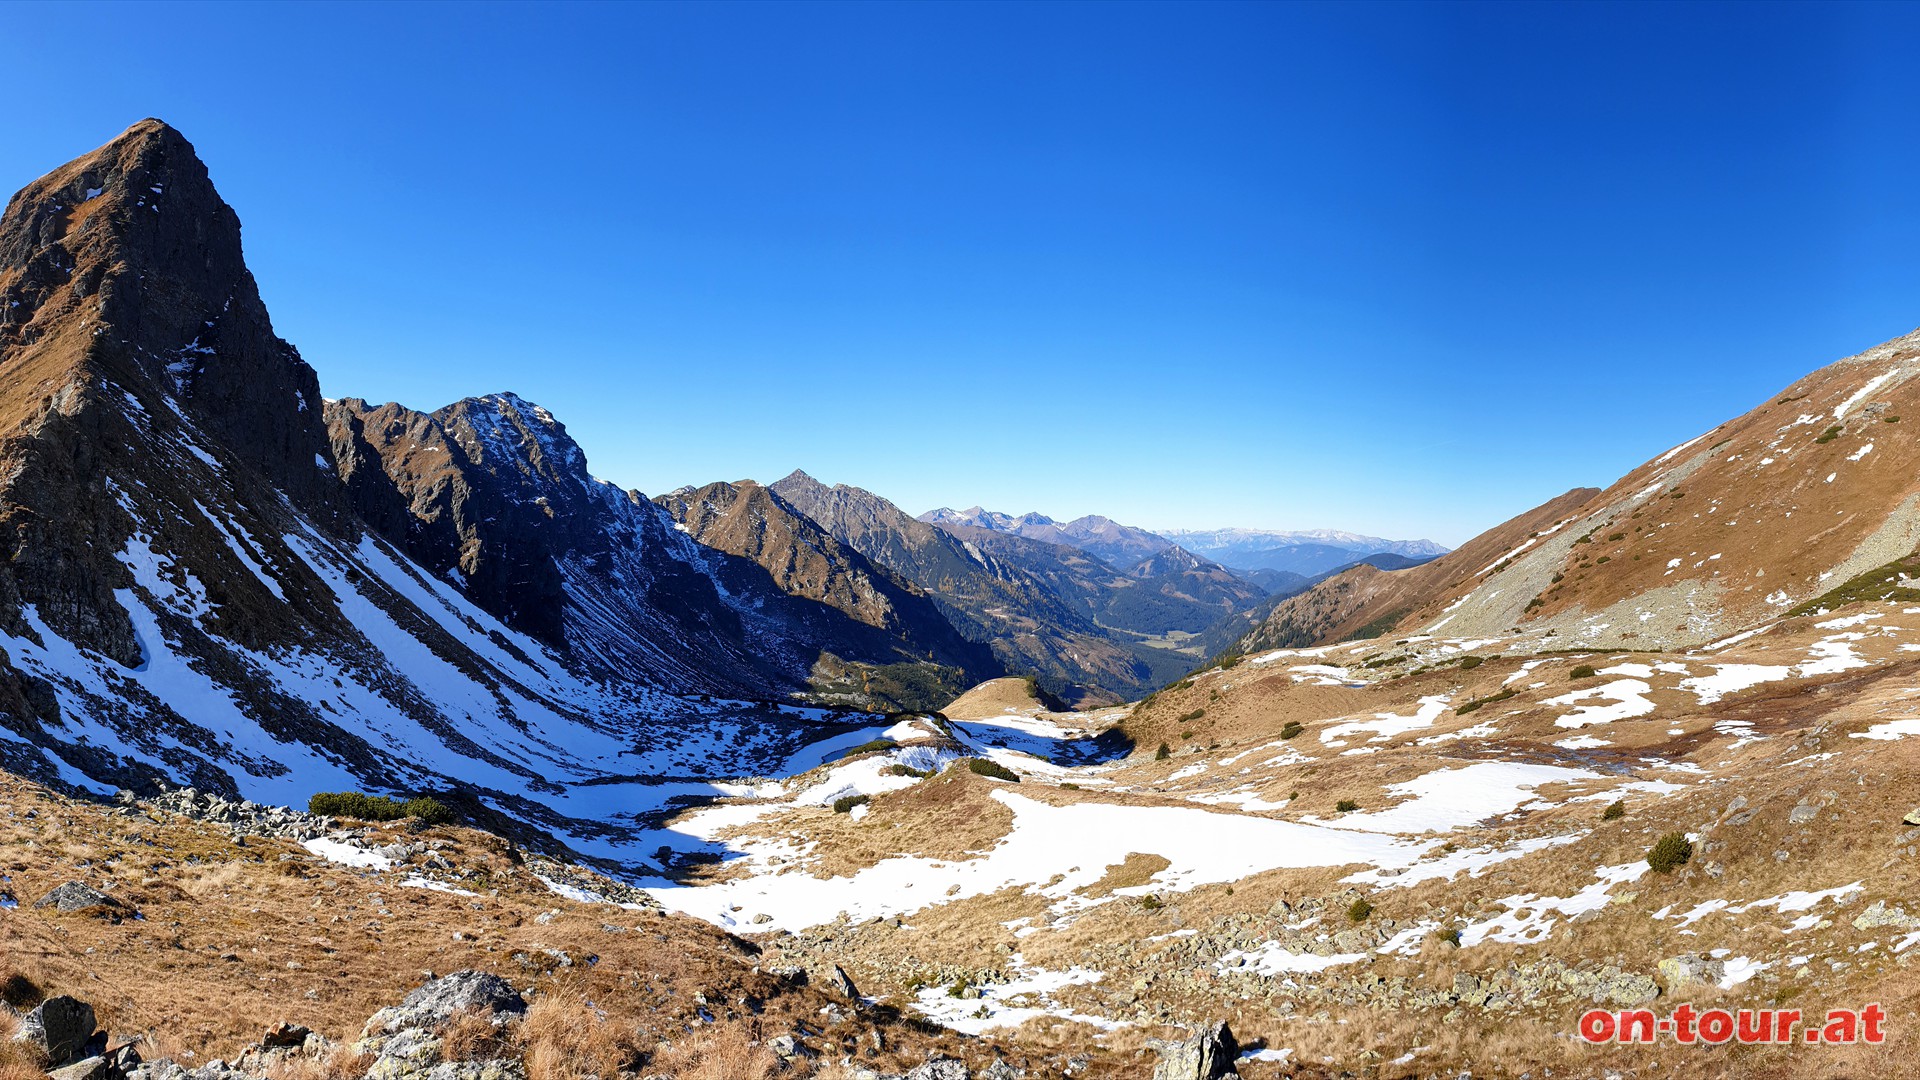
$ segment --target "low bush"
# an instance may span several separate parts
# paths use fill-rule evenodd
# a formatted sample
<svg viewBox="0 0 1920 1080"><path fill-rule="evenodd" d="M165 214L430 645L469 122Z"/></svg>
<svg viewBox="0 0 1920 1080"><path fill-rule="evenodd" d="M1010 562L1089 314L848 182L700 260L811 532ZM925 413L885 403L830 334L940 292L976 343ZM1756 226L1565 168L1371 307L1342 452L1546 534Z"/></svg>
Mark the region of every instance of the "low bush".
<svg viewBox="0 0 1920 1080"><path fill-rule="evenodd" d="M1626 809L1624 801L1615 801L1606 808L1602 815L1604 821L1618 820L1626 815Z"/></svg>
<svg viewBox="0 0 1920 1080"><path fill-rule="evenodd" d="M1171 752L1169 744L1163 741L1157 749L1154 760L1161 761L1168 760L1171 756Z"/></svg>
<svg viewBox="0 0 1920 1080"><path fill-rule="evenodd" d="M1682 832L1669 832L1659 838L1648 853L1646 860L1650 868L1658 873L1667 874L1690 861L1693 851L1693 843Z"/></svg>
<svg viewBox="0 0 1920 1080"><path fill-rule="evenodd" d="M970 771L976 774L995 779L1011 782L1018 782L1018 776L1008 768L996 762L982 758L971 758L968 764Z"/></svg>
<svg viewBox="0 0 1920 1080"><path fill-rule="evenodd" d="M317 815L350 818L381 823L411 817L428 824L447 824L455 817L450 809L434 798L427 796L398 800L384 796L374 796L359 792L324 792L313 795L309 802L309 812Z"/></svg>
<svg viewBox="0 0 1920 1080"><path fill-rule="evenodd" d="M833 804L834 813L848 813L856 807L870 803L871 797L865 794L854 794L837 798Z"/></svg>
<svg viewBox="0 0 1920 1080"><path fill-rule="evenodd" d="M1364 922L1373 913L1373 905L1364 898L1356 898L1346 911L1350 921L1356 923Z"/></svg>
<svg viewBox="0 0 1920 1080"><path fill-rule="evenodd" d="M849 748L840 755L842 759L868 753L889 751L896 748L898 744L891 740L882 738L869 741Z"/></svg>
<svg viewBox="0 0 1920 1080"><path fill-rule="evenodd" d="M1472 670L1484 663L1484 658L1478 655L1469 654L1460 658L1458 665L1462 670Z"/></svg>
<svg viewBox="0 0 1920 1080"><path fill-rule="evenodd" d="M1456 715L1467 715L1487 705L1507 700L1517 695L1517 691L1512 688L1507 688L1494 694L1470 700L1455 710Z"/></svg>
<svg viewBox="0 0 1920 1080"><path fill-rule="evenodd" d="M1177 722L1184 724L1200 719L1205 715L1205 708L1200 708L1184 713L1179 717Z"/></svg>
<svg viewBox="0 0 1920 1080"><path fill-rule="evenodd" d="M922 778L929 778L935 774L930 770L919 770L903 764L896 763L890 766L886 771L888 775Z"/></svg>
<svg viewBox="0 0 1920 1080"><path fill-rule="evenodd" d="M1343 813L1355 811L1359 809L1359 805L1355 800L1349 799L1342 799L1337 802L1336 806L1336 810Z"/></svg>
<svg viewBox="0 0 1920 1080"><path fill-rule="evenodd" d="M1288 721L1281 730L1280 737L1283 740L1290 740L1300 735L1304 730L1304 726L1297 721Z"/></svg>
<svg viewBox="0 0 1920 1080"><path fill-rule="evenodd" d="M1831 425L1824 431L1813 441L1817 444L1824 444L1833 441L1838 438L1842 431L1841 425Z"/></svg>
<svg viewBox="0 0 1920 1080"><path fill-rule="evenodd" d="M1570 680L1593 678L1597 676L1597 671L1592 665L1582 664L1573 668L1569 674Z"/></svg>
<svg viewBox="0 0 1920 1080"><path fill-rule="evenodd" d="M1461 934L1458 928L1450 927L1438 931L1435 935L1436 940L1455 947L1459 947L1461 942Z"/></svg>

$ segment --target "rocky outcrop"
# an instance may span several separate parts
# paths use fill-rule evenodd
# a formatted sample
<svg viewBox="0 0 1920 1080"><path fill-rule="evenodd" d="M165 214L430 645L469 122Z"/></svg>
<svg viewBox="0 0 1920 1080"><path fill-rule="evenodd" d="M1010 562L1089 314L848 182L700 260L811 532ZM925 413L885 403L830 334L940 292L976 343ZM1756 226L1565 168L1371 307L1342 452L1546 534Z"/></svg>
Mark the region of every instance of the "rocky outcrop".
<svg viewBox="0 0 1920 1080"><path fill-rule="evenodd" d="M1236 1076L1234 1065L1239 1053L1238 1044L1226 1021L1218 1021L1203 1028L1188 1039L1177 1042L1162 1042L1157 1045L1159 1056L1151 1080L1216 1080Z"/></svg>
<svg viewBox="0 0 1920 1080"><path fill-rule="evenodd" d="M113 911L128 910L122 902L105 893L79 882L70 881L58 886L34 903L35 908L51 908L63 913L69 913L94 909Z"/></svg>

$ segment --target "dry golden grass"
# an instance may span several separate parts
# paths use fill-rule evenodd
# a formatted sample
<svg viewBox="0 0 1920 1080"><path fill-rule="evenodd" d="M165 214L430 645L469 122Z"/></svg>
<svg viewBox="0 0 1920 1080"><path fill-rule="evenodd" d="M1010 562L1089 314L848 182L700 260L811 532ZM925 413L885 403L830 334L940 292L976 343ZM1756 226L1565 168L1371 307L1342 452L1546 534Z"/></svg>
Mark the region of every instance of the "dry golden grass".
<svg viewBox="0 0 1920 1080"><path fill-rule="evenodd" d="M577 993L562 991L540 995L517 1026L517 1037L524 1050L524 1062L529 1080L595 1080L617 1076L631 1067L639 1052L630 1037L623 1037L614 1023Z"/></svg>
<svg viewBox="0 0 1920 1080"><path fill-rule="evenodd" d="M783 1072L780 1059L764 1046L750 1039L744 1029L734 1028L723 1031L703 1031L680 1041L669 1051L652 1062L648 1070L660 1072L677 1080L768 1080L775 1075L794 1076L795 1072ZM530 1072L530 1080L540 1079Z"/></svg>

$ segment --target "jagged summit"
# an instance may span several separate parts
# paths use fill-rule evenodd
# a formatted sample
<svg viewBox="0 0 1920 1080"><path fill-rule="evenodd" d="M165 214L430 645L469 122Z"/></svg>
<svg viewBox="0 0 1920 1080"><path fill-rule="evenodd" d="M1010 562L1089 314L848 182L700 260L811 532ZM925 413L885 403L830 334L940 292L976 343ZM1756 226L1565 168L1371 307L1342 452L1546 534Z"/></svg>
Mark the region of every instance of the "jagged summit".
<svg viewBox="0 0 1920 1080"><path fill-rule="evenodd" d="M157 119L137 123L107 144L35 181L14 196L0 220L0 372L17 385L50 382L76 391L110 381L152 408L167 398L177 402L191 421L205 429L297 502L311 507L325 498L327 440L320 420L318 379L291 346L277 337L243 258L239 217L220 197L192 145L179 132ZM9 408L0 422L32 422L33 417Z"/></svg>

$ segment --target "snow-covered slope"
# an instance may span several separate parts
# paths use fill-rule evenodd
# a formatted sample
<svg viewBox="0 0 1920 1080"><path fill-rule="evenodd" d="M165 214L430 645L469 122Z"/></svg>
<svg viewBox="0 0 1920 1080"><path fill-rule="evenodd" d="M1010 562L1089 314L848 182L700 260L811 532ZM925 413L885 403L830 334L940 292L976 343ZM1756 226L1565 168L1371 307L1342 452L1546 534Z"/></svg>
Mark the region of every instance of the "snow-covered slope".
<svg viewBox="0 0 1920 1080"><path fill-rule="evenodd" d="M314 373L274 331L240 253L240 227L184 137L149 120L17 194L0 222L0 654L0 766L98 791L165 781L296 805L320 789L433 792L508 830L516 820L551 832L588 854L638 864L622 837L673 797L713 792L701 778L775 767L800 743L837 731L834 714L727 698L784 698L804 686L822 644L785 632L761 612L767 598L721 584L717 553L693 543L650 501L591 478L582 453L551 414L510 394L465 401L432 415L321 401Z"/></svg>

